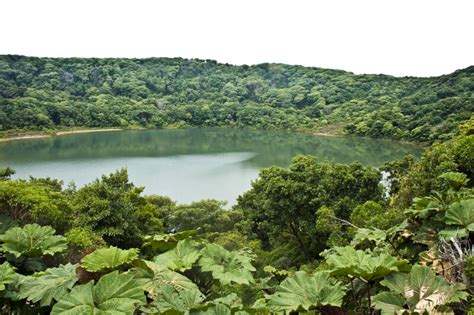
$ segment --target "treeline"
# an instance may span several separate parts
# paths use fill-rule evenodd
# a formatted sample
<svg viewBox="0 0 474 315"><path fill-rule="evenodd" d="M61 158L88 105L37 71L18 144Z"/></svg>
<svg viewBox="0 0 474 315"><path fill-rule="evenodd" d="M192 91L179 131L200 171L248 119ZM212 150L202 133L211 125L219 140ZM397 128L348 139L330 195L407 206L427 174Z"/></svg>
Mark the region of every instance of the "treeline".
<svg viewBox="0 0 474 315"><path fill-rule="evenodd" d="M268 314L272 312L320 312L324 314L410 314L455 312L461 314L473 311L474 263L471 246L474 240L474 128L472 122L462 127L462 135L444 143L434 145L417 161L411 157L385 164L383 169L392 173L391 198L383 197L379 170L356 163L344 164L321 163L311 156L296 156L288 168L273 167L262 170L259 177L231 210L218 200L204 200L180 206L165 196L142 196L143 188L134 186L129 180L125 169L101 178L79 189L50 178L31 178L27 181L9 179L15 170L4 168L0 172L0 304L4 313L78 313L83 314L103 313L132 314L137 311L148 314Z"/></svg>
<svg viewBox="0 0 474 315"><path fill-rule="evenodd" d="M342 71L277 64L263 64L252 66L236 66L218 63L212 60L154 58L146 59L55 59L5 55L0 57L0 131L18 132L25 131L42 131L66 128L103 127L141 127L150 128L196 126L246 126L255 128L336 132L344 132L355 135L431 142L456 136L459 123L468 120L474 111L474 66L444 76L428 78L398 78L382 75L357 75Z"/></svg>

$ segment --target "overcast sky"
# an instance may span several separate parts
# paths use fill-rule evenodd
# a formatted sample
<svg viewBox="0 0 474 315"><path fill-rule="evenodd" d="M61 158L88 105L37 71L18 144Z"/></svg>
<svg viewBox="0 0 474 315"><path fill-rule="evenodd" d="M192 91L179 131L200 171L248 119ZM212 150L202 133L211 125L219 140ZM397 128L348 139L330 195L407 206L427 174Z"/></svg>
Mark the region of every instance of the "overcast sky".
<svg viewBox="0 0 474 315"><path fill-rule="evenodd" d="M17 54L33 56L70 57L177 57L211 59L234 64L253 64L265 62L276 62L347 70L357 73L382 73L396 75L432 76L449 73L474 64L474 0L308 0L265 0L129 0L1 0L0 5L0 54Z"/></svg>

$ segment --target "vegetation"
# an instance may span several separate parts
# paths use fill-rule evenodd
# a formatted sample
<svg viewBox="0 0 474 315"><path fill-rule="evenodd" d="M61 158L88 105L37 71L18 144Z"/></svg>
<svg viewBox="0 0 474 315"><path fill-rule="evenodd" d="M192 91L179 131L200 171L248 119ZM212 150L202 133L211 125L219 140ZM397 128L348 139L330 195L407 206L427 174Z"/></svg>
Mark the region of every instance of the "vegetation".
<svg viewBox="0 0 474 315"><path fill-rule="evenodd" d="M208 60L160 59L61 59L0 56L0 131L8 133L90 127L153 128L195 126L227 126L314 131L337 130L357 135L435 142L418 161L411 156L384 164L380 169L354 164L324 163L311 156L295 156L288 168L272 167L264 169L231 210L218 200L204 200L179 205L166 196L143 196L143 188L130 183L126 168L104 176L79 189L50 178L12 179L13 168L0 168L0 314L268 314L272 313L349 314L465 314L474 311L474 172L473 67L435 78L397 78L379 75L355 75L341 71L274 64L233 66ZM390 191L387 195L380 186L381 170L389 172Z"/></svg>
<svg viewBox="0 0 474 315"><path fill-rule="evenodd" d="M30 131L47 131L68 128L82 128L113 127L130 128L141 127L150 128L196 126L244 126L265 129L280 129L325 132L344 132L357 135L430 142L448 139L458 134L458 124L469 120L473 112L474 68L470 67L451 74L433 78L395 77L380 75L356 75L344 71L275 64L263 64L252 66L235 66L218 63L212 60L154 58L144 59L58 59L2 55L0 61L0 131L11 133Z"/></svg>
<svg viewBox="0 0 474 315"><path fill-rule="evenodd" d="M295 156L288 169L270 167L261 171L260 176L232 209L223 209L224 204L215 200L204 200L185 205L177 204L165 196L142 196L143 188L132 185L124 168L79 189L70 186L64 189L61 182L50 178L23 180L10 179L13 169L3 169L0 184L0 309L3 314L134 314L262 314L290 312L310 312L318 314L403 314L467 313L473 310L473 262L474 210L473 167L474 135L463 127L463 135L429 148L419 161L409 158L387 163L383 169L392 170L392 180L398 184L389 197L382 194L379 171L356 163L350 165L322 163L309 156Z"/></svg>

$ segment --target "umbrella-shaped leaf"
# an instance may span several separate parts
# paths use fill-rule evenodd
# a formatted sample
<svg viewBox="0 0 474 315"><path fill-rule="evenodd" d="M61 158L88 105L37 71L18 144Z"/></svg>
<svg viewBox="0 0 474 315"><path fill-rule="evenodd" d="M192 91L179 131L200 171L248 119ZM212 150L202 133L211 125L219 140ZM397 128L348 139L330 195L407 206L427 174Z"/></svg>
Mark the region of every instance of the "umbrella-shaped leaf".
<svg viewBox="0 0 474 315"><path fill-rule="evenodd" d="M178 242L177 246L173 249L155 257L155 263L173 270L183 272L186 270L191 269L193 265L201 256L198 244L191 240L185 240Z"/></svg>
<svg viewBox="0 0 474 315"><path fill-rule="evenodd" d="M37 224L28 224L22 227L14 227L10 229L1 236L0 234L1 250L17 257L24 256L30 257L48 255L52 255L56 253L64 251L67 247L67 242L65 237L57 235L55 235L55 230L48 226L41 226Z"/></svg>
<svg viewBox="0 0 474 315"><path fill-rule="evenodd" d="M380 293L374 297L374 304L376 308L381 310L383 314L394 314L394 312L399 312L408 311L422 313L424 312L433 313L440 307L453 302L457 302L461 299L468 297L466 293L460 291L458 287L454 285L450 285L443 277L437 276L434 273L429 267L416 265L414 266L409 274L401 273L395 273L388 276L380 283L388 288L392 292L384 292Z"/></svg>
<svg viewBox="0 0 474 315"><path fill-rule="evenodd" d="M381 278L393 272L409 270L410 266L406 260L400 260L394 257L384 253L376 256L367 253L361 250L356 250L349 246L345 247L338 247L334 248L335 253L327 255L326 260L331 270L331 275L342 276L348 276L362 279L366 281L369 281Z"/></svg>
<svg viewBox="0 0 474 315"><path fill-rule="evenodd" d="M199 291L197 285L183 275L149 261L142 260L138 260L134 263L137 267L130 271L134 276L142 285L145 291L147 291L149 296L153 299L158 295L164 285L171 285L177 290L190 290Z"/></svg>
<svg viewBox="0 0 474 315"><path fill-rule="evenodd" d="M5 285L6 285L15 281L14 280L15 270L10 265L8 262L4 262L4 263L0 265L0 292L5 290Z"/></svg>
<svg viewBox="0 0 474 315"><path fill-rule="evenodd" d="M68 265L62 265L57 268L50 268L42 272L26 278L26 279L20 286L19 299L26 299L34 303L40 301L41 306L49 306L53 300L58 301L63 296L70 291L78 279L76 275L76 270L79 265L66 264Z"/></svg>
<svg viewBox="0 0 474 315"><path fill-rule="evenodd" d="M172 249L176 247L179 241L190 238L198 233L198 230L189 230L171 234L158 234L150 236L146 236L145 239L144 246L151 246L152 250L157 251L164 252Z"/></svg>
<svg viewBox="0 0 474 315"><path fill-rule="evenodd" d="M95 286L92 282L74 287L70 293L61 298L59 302L54 305L51 314L88 314L92 315L101 314L133 314L137 307L146 303L145 296L141 284L134 279L132 275L124 274L119 274L117 270L100 278Z"/></svg>
<svg viewBox="0 0 474 315"><path fill-rule="evenodd" d="M340 283L332 279L327 272L319 272L312 275L304 271L297 271L294 276L286 279L276 288L276 292L270 296L268 306L272 309L279 311L306 311L327 305L336 306L341 306L345 293Z"/></svg>
<svg viewBox="0 0 474 315"><path fill-rule="evenodd" d="M451 204L445 214L445 220L446 224L451 225L456 225L461 226L465 228L469 231L474 231L474 199L465 199L458 202Z"/></svg>
<svg viewBox="0 0 474 315"><path fill-rule="evenodd" d="M223 285L232 283L245 284L254 283L252 272L256 270L251 263L252 259L246 253L235 251L231 252L218 245L212 244L208 244L202 252L202 256L198 263L202 271L211 272L214 279L218 280Z"/></svg>
<svg viewBox="0 0 474 315"><path fill-rule="evenodd" d="M99 249L88 255L83 258L81 262L81 266L90 272L98 272L109 271L117 269L125 265L131 264L134 260L138 258L138 249L133 249L123 250L119 248L113 246L108 248Z"/></svg>
<svg viewBox="0 0 474 315"><path fill-rule="evenodd" d="M147 313L170 314L187 314L192 308L199 307L200 303L204 300L204 296L197 290L177 290L174 286L165 284L166 285L161 286L160 290L155 298L155 301L148 307L143 310Z"/></svg>

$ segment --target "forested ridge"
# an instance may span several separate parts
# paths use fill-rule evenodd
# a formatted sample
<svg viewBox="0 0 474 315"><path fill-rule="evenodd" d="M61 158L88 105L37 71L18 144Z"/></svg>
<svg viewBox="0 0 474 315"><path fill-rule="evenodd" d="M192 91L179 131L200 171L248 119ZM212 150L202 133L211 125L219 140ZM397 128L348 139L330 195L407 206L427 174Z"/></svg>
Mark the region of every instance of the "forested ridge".
<svg viewBox="0 0 474 315"><path fill-rule="evenodd" d="M150 128L197 126L228 126L338 133L426 142L449 139L458 134L458 125L468 120L474 111L474 67L459 70L449 75L427 78L406 77L400 78L384 75L356 75L343 71L278 64L262 64L250 66L238 66L218 63L212 60L169 58L130 59L44 58L4 55L0 57L0 131L4 133L57 130L68 128L120 127L125 128L143 127Z"/></svg>
<svg viewBox="0 0 474 315"><path fill-rule="evenodd" d="M448 141L432 145L418 161L409 155L402 159L385 163L381 169L391 173L390 197L383 195L380 170L359 163L341 164L322 162L311 156L295 156L288 168L274 167L263 169L248 191L240 196L236 205L229 209L218 200L202 200L187 204L177 204L166 196L143 195L143 189L130 182L126 168L104 176L81 188L50 178L11 179L14 169L0 168L0 313L5 314L287 314L466 314L474 312L474 261L472 249L474 238L474 120L460 126L460 135Z"/></svg>

